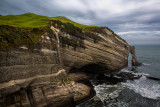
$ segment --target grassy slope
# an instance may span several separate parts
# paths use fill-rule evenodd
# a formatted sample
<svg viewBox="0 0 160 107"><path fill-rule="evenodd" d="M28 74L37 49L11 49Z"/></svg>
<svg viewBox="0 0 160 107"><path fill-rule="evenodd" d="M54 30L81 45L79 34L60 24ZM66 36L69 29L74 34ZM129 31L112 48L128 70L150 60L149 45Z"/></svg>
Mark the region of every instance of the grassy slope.
<svg viewBox="0 0 160 107"><path fill-rule="evenodd" d="M38 15L31 13L25 13L27 14L17 15L13 15L1 16L0 14L0 51L6 49L11 48L15 48L23 45L32 46L37 43L41 35L46 32L51 32L48 23L50 20L54 20L54 22L53 26L55 26L55 25L61 29L61 31L67 32L67 33L75 36L82 39L83 40L84 38L82 34L82 29L86 31L85 35L89 36L94 39L94 42L97 42L97 37L99 37L89 32L93 32L92 31L103 33L103 30L101 30L105 27L91 26L90 26L79 24L70 20L65 17L60 16L56 17L50 17ZM77 41L69 40L68 40L65 38L61 38L62 42L63 41L64 45L65 43L72 46L78 46L83 47L83 43L77 43ZM3 26L5 25L10 25L8 26ZM63 25L64 27L61 26Z"/></svg>
<svg viewBox="0 0 160 107"><path fill-rule="evenodd" d="M18 47L24 45L31 46L38 42L39 39L42 34L46 32L52 32L48 25L48 23L50 20L54 20L54 25L57 24L59 28L63 31L67 32L67 33L75 36L82 39L83 40L84 38L82 34L82 28L85 32L85 35L90 37L93 38L95 43L97 42L98 38L99 37L91 32L106 33L103 29L106 28L112 32L113 34L119 38L121 38L120 37L116 35L113 31L106 27L90 26L79 24L68 19L68 18L60 16L56 17L50 17L38 15L31 13L25 13L27 14L17 15L13 15L1 16L0 14L0 51L9 48L13 48ZM64 43L72 45L77 45L83 48L82 43L77 44L77 41L70 40L66 40L66 38L61 38L63 42ZM10 25L8 26L3 26L5 25ZM62 24L64 27L64 28L61 26Z"/></svg>
<svg viewBox="0 0 160 107"><path fill-rule="evenodd" d="M70 23L77 27L84 29L90 27L97 27L95 26L90 26L79 24L68 19L68 18L60 16L56 17L50 17L38 15L31 13L25 13L27 14L18 15L14 15L0 16L0 25L8 25L16 27L26 27L37 28L47 26L47 25L50 19L51 20L58 20L64 23Z"/></svg>
<svg viewBox="0 0 160 107"><path fill-rule="evenodd" d="M41 35L46 32L51 32L49 26L48 27L48 23L50 20L54 20L55 23L53 23L59 25L56 27L60 27L62 31L64 31L70 34L74 34L75 36L82 37L81 29L96 27L94 26L90 26L79 24L68 19L64 17L59 16L57 17L49 17L38 15L31 13L25 13L27 14L18 15L14 15L0 16L0 51L2 51L9 48L15 48L20 46L25 45L32 47L33 45L37 43ZM63 38L61 39L65 41L63 42L72 45L77 45L76 42L70 41ZM62 24L65 28L66 29L62 28L61 27ZM5 26L5 25L9 25L10 26ZM82 44L77 44L80 45Z"/></svg>

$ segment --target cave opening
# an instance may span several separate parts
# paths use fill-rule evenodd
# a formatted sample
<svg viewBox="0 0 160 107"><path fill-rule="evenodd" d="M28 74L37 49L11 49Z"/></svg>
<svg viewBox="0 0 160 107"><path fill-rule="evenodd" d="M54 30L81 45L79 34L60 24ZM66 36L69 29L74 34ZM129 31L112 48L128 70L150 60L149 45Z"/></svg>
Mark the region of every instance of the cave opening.
<svg viewBox="0 0 160 107"><path fill-rule="evenodd" d="M77 72L83 72L88 73L101 74L105 72L107 70L108 70L106 65L102 63L90 63L92 64L88 64L83 66L79 68L72 68L70 71L70 73Z"/></svg>

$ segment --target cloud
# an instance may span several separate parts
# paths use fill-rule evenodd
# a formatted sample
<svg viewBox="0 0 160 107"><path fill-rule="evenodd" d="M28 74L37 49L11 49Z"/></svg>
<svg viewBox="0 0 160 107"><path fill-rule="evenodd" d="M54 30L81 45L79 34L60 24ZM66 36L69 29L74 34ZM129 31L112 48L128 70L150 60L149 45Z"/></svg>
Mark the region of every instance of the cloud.
<svg viewBox="0 0 160 107"><path fill-rule="evenodd" d="M65 16L76 22L83 24L95 25L106 26L112 29L118 34L119 34L125 39L129 40L129 38L132 38L132 40L138 40L132 36L139 35L139 36L143 33L142 32L146 35L150 35L150 32L153 32L153 37L155 33L152 31L160 31L160 1L158 0L105 0L1 0L0 7L0 14L6 15L9 14L20 14L28 12L32 12L33 13L52 17L57 16ZM128 33L129 37L125 38L127 34L123 33L128 31ZM156 37L160 35L156 33ZM154 43L154 39L153 38L152 43ZM135 31L138 33L133 33ZM137 38L141 38L139 37L136 36ZM129 32L131 33L133 34L129 34ZM147 41L147 36L146 39Z"/></svg>
<svg viewBox="0 0 160 107"><path fill-rule="evenodd" d="M129 42L131 44L147 44L145 43L150 44L159 44L160 38L160 36L148 35L135 35L137 36L133 35L135 36L131 35L127 35L127 36L122 37Z"/></svg>
<svg viewBox="0 0 160 107"><path fill-rule="evenodd" d="M129 42L131 44L147 44L145 43L150 44L159 44L160 40L160 31L128 31L126 32L120 32L116 33L118 34L123 38Z"/></svg>
<svg viewBox="0 0 160 107"><path fill-rule="evenodd" d="M144 34L144 35L148 34L152 35L150 34L155 35L160 35L160 31L128 31L126 32L118 32L119 35L129 35L133 34L131 35L136 34Z"/></svg>

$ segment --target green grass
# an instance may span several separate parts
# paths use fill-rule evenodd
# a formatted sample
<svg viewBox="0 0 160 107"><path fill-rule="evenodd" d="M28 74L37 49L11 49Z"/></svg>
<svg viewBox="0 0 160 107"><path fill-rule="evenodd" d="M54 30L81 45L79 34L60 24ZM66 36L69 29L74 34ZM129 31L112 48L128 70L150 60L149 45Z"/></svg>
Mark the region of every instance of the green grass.
<svg viewBox="0 0 160 107"><path fill-rule="evenodd" d="M38 15L31 13L24 13L26 14L18 15L12 15L0 16L0 25L7 25L17 27L26 27L35 28L44 27L48 25L49 20L58 20L62 22L63 23L70 23L77 27L82 28L80 29L85 29L91 27L98 27L96 26L92 26L84 25L74 22L67 18L62 16L54 17L50 17Z"/></svg>
<svg viewBox="0 0 160 107"><path fill-rule="evenodd" d="M77 46L78 47L85 48L83 41L85 38L84 32L82 31L89 32L102 32L103 27L93 26L84 25L74 22L67 18L62 16L54 17L50 17L38 15L31 13L25 13L27 14L17 15L11 15L1 16L0 14L0 51L6 50L7 49L16 48L24 45L29 47L31 50L33 46L44 45L43 43L39 42L39 39L42 37L40 36L46 32L51 33L49 34L53 33L51 29L50 28L51 23L49 24L50 21L53 21L52 26L59 28L62 31L67 33L68 34L73 35L78 38L80 38L79 42L73 39L69 39L61 37L60 39L63 44L63 46L73 46L76 51ZM94 39L96 43L97 39L96 35L90 37L93 38L95 38Z"/></svg>

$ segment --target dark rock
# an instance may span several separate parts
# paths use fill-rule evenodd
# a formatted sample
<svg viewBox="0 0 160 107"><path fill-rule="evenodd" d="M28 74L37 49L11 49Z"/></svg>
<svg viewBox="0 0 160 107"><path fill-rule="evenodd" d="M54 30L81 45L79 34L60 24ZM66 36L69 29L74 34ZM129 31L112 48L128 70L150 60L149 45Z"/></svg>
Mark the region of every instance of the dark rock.
<svg viewBox="0 0 160 107"><path fill-rule="evenodd" d="M122 77L124 80L131 80L138 79L142 76L140 75L136 75L131 72L121 72L115 75Z"/></svg>
<svg viewBox="0 0 160 107"><path fill-rule="evenodd" d="M95 79L96 83L96 84L100 84L104 83L111 84L116 84L120 82L125 82L127 80L131 80L138 79L142 76L140 75L136 75L130 72L121 72L112 74L106 76L102 74L97 76L96 77L96 81Z"/></svg>
<svg viewBox="0 0 160 107"><path fill-rule="evenodd" d="M79 104L80 107L97 107L98 104L98 107L104 107L103 104L104 103L100 100L101 99L96 96L93 97L93 98L87 101L87 103L83 102L85 103Z"/></svg>
<svg viewBox="0 0 160 107"><path fill-rule="evenodd" d="M97 76L95 82L96 80L96 84L101 84L105 83L110 84L115 84L119 82L123 82L124 80L124 78L113 76L97 75L99 76ZM94 80L93 79L93 81L94 81Z"/></svg>
<svg viewBox="0 0 160 107"><path fill-rule="evenodd" d="M148 75L146 75L147 78L155 80L160 80L160 78L153 77Z"/></svg>

